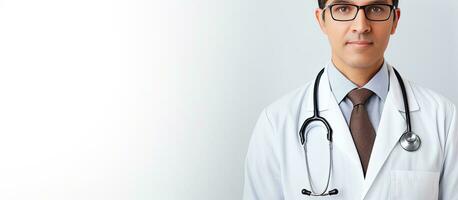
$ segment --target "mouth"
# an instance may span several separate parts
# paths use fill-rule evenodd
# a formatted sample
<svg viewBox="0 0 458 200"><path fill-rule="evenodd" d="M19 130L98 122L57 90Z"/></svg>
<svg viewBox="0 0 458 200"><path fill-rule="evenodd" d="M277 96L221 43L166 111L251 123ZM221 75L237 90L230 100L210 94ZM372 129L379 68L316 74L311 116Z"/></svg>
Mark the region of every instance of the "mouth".
<svg viewBox="0 0 458 200"><path fill-rule="evenodd" d="M373 42L364 40L358 40L356 41L350 41L346 42L346 45L352 45L361 47L365 47L368 46L373 45Z"/></svg>

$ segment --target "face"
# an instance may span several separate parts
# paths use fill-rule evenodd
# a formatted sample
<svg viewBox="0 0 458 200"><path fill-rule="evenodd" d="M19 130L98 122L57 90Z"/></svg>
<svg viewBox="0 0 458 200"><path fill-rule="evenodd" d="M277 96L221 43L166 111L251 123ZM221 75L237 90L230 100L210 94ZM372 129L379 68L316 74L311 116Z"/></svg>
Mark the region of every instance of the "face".
<svg viewBox="0 0 458 200"><path fill-rule="evenodd" d="M332 49L332 57L334 64L342 64L348 66L359 68L364 68L371 67L383 61L383 57L389 41L390 35L394 34L395 32L400 15L400 10L396 9L391 15L389 19L385 21L369 21L364 14L364 10L360 9L356 17L353 21L335 21L331 16L329 9L322 10L316 8L315 13L316 19L318 20L321 29L327 36ZM361 6L376 3L381 3L392 4L392 0L353 0L328 0L327 5L335 3L347 3ZM322 12L324 12L324 21L322 18ZM398 17L394 20L394 13Z"/></svg>

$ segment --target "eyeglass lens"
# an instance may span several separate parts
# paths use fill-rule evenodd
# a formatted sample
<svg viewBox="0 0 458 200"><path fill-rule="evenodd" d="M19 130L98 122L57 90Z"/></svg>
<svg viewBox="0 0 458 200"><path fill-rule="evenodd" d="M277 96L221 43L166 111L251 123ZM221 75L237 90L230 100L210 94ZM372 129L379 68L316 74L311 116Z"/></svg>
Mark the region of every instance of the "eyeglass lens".
<svg viewBox="0 0 458 200"><path fill-rule="evenodd" d="M348 4L336 4L331 6L331 11L332 17L336 20L347 21L352 20L357 17L356 16L358 12L358 7L354 5ZM366 16L369 20L378 21L382 21L386 20L390 17L391 13L391 7L388 5L379 5L375 4L373 5L367 5L364 9Z"/></svg>

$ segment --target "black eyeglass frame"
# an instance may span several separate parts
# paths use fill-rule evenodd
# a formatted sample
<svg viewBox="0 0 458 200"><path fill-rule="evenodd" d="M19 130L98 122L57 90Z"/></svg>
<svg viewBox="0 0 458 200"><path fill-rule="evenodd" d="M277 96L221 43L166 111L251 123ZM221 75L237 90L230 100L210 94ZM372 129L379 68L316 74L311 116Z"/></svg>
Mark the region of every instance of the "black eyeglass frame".
<svg viewBox="0 0 458 200"><path fill-rule="evenodd" d="M337 3L335 4L330 4L323 8L322 17L324 19L325 10L329 8L329 11L331 16L333 20L338 21L352 21L356 18L358 14L360 9L361 9L365 10L363 12L367 20L368 19L370 21L387 21L391 16L393 12L397 7L393 6L395 5L387 4L380 4L382 3L375 4L371 4L360 6L352 4L341 3ZM357 8L357 11L355 15L352 19L344 20L339 20L334 18L332 11L332 7L337 5L343 5L352 6ZM386 19L380 20L373 20L367 17L366 12L366 7L372 6L376 6L378 5L389 6L390 8L390 13Z"/></svg>

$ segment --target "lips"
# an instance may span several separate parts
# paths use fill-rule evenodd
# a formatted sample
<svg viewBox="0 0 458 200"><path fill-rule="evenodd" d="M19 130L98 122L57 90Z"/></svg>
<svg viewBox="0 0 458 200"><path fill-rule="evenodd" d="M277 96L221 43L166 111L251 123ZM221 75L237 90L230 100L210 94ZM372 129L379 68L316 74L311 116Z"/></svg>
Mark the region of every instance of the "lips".
<svg viewBox="0 0 458 200"><path fill-rule="evenodd" d="M373 43L373 42L362 40L358 40L360 41L349 41L345 44L363 45L372 45Z"/></svg>

